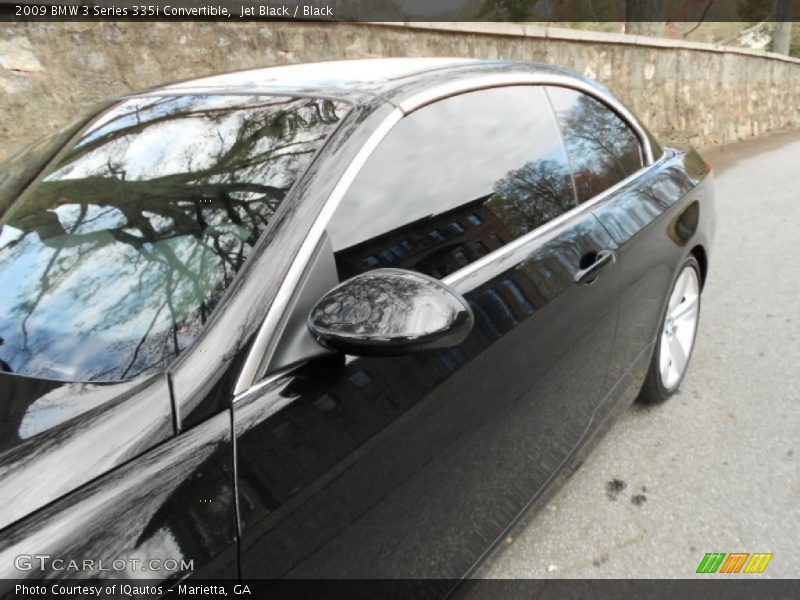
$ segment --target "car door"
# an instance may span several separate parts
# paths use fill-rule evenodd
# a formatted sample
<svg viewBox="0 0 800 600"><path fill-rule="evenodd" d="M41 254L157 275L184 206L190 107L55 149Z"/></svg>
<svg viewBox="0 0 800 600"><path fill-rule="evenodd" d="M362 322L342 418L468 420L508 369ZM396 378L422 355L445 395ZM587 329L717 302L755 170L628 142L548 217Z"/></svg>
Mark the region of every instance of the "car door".
<svg viewBox="0 0 800 600"><path fill-rule="evenodd" d="M380 266L414 270L439 278L467 297L477 321L469 337L457 347L396 357L360 357L329 353L310 358L280 348L299 348L297 329L278 344L274 370L233 402L241 542L241 572L244 577L353 577L422 578L463 576L560 471L588 431L606 394L605 377L617 324L618 274L609 253L615 249L613 240L587 208L579 203L557 123L542 87L514 86L476 91L440 100L408 115L390 131L364 165L333 214L296 298L319 297L328 285ZM308 302L296 301L288 323L305 323Z"/></svg>

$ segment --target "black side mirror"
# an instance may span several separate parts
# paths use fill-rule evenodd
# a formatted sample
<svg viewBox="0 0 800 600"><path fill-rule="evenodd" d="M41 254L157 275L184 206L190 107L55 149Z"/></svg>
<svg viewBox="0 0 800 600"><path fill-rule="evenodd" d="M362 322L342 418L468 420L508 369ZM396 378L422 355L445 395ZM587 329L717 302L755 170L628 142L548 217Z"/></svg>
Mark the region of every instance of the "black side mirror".
<svg viewBox="0 0 800 600"><path fill-rule="evenodd" d="M359 275L342 283L326 294L313 308L308 319L308 328L317 342L327 348L357 355L400 355L418 351L452 347L462 342L473 328L474 320L472 310L464 298L436 279L414 272L397 269L377 269Z"/></svg>

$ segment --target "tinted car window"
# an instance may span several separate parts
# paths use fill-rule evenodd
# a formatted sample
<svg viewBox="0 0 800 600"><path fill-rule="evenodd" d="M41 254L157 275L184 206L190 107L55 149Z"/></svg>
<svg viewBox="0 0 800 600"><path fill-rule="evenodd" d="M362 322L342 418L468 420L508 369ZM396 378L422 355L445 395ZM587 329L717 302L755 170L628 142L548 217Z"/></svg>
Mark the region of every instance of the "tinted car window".
<svg viewBox="0 0 800 600"><path fill-rule="evenodd" d="M330 222L329 230L341 279L376 267L395 267L415 270L441 278L577 206L566 155L552 111L542 87L522 86L484 90L456 96L419 109L398 123L382 142L358 174Z"/></svg>
<svg viewBox="0 0 800 600"><path fill-rule="evenodd" d="M549 87L547 91L556 113L573 170L579 200L583 202L624 179L643 166L639 142L634 133L622 119L605 105L583 93L565 88Z"/></svg>
<svg viewBox="0 0 800 600"><path fill-rule="evenodd" d="M3 198L0 206L8 206L0 222L0 355L2 369L32 376L71 381L111 381L127 379L163 368L195 338L288 191L345 112L344 106L325 100L303 98L188 95L131 99L116 105L96 119L34 185L19 196Z"/></svg>

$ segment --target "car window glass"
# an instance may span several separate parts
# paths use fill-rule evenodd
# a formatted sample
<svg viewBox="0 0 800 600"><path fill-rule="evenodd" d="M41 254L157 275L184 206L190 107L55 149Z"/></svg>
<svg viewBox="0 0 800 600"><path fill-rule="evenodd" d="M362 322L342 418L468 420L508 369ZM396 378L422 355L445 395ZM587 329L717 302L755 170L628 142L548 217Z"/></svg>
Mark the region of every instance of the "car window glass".
<svg viewBox="0 0 800 600"><path fill-rule="evenodd" d="M340 278L344 279L373 268L394 267L414 270L441 278L577 206L566 155L550 105L541 87L518 86L477 91L452 97L421 108L399 122L376 149L357 176L328 225L336 257Z"/></svg>
<svg viewBox="0 0 800 600"><path fill-rule="evenodd" d="M578 197L582 203L627 177L643 166L639 142L634 133L620 117L600 101L578 91L557 87L548 87L547 91L557 116L573 171Z"/></svg>
<svg viewBox="0 0 800 600"><path fill-rule="evenodd" d="M61 148L88 122L103 109L110 104L106 103L95 107L92 111L84 113L69 123L32 142L6 161L0 164L0 213L5 212L22 192L56 155Z"/></svg>
<svg viewBox="0 0 800 600"><path fill-rule="evenodd" d="M347 110L344 104L309 98L218 95L187 95L136 98L123 101L99 116L21 198L0 197L0 206L7 206L0 227L0 368L19 374L68 381L118 381L161 370L196 338L284 197ZM13 194L14 186L0 188Z"/></svg>

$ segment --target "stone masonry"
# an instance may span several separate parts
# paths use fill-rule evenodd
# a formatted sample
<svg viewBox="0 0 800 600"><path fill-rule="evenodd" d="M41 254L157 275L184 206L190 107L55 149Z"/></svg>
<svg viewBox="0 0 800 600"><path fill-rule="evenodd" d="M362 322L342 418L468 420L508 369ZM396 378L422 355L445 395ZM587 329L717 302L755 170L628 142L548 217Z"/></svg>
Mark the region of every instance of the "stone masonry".
<svg viewBox="0 0 800 600"><path fill-rule="evenodd" d="M649 38L512 24L468 23L384 23L340 24L244 22L240 23L206 22L158 23L112 22L104 23L7 23L0 25L0 157L5 159L31 140L66 123L100 100L176 80L235 70L306 61L393 56L450 56L519 59L547 62L572 68L607 84L660 138L705 147L714 146L800 125L800 60L743 50Z"/></svg>

